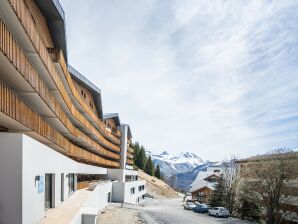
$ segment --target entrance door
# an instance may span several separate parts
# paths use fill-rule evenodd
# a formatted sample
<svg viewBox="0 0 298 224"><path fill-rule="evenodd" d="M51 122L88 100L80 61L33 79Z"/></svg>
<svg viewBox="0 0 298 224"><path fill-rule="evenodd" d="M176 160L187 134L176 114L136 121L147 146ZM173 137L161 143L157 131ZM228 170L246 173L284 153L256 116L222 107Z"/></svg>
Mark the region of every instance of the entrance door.
<svg viewBox="0 0 298 224"><path fill-rule="evenodd" d="M52 199L53 197L53 177L52 179L53 175L51 174L46 174L45 177L45 208L46 210L53 207Z"/></svg>

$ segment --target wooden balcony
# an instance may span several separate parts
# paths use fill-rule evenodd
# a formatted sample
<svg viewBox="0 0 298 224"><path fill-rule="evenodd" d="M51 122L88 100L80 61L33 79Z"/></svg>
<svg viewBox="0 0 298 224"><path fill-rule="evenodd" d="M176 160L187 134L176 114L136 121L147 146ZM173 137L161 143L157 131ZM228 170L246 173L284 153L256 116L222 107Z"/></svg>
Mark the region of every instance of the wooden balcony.
<svg viewBox="0 0 298 224"><path fill-rule="evenodd" d="M85 188L89 188L90 184L99 182L97 181L85 181L81 182L77 182L77 190L84 189Z"/></svg>
<svg viewBox="0 0 298 224"><path fill-rule="evenodd" d="M127 141L129 145L132 143L131 139L128 138Z"/></svg>
<svg viewBox="0 0 298 224"><path fill-rule="evenodd" d="M132 154L128 152L127 153L127 158L132 159L133 159L133 154Z"/></svg>
<svg viewBox="0 0 298 224"><path fill-rule="evenodd" d="M119 167L119 163L117 162L105 159L102 157L90 152L83 149L73 144L66 138L49 125L40 115L35 112L23 102L20 98L1 82L0 83L0 109L2 116L6 114L6 125L12 125L16 128L16 123L21 126L20 131L25 129L29 129L31 131L26 133L31 136L32 135L43 140L42 143L49 145L49 147L54 148L65 155L70 157L78 161L99 166L112 167Z"/></svg>
<svg viewBox="0 0 298 224"><path fill-rule="evenodd" d="M120 145L120 140L116 137L106 131L103 123L94 113L85 102L81 99L79 94L74 87L71 77L67 69L66 63L63 64L62 60L63 56L60 55L59 58L65 75L73 95L79 103L90 116L94 120L92 122L82 115L74 105L69 96L53 62L51 56L54 56L49 53L40 35L37 31L29 10L23 0L9 0L11 6L23 27L45 67L57 89L63 100L74 117L89 130L94 134L96 134L100 140L100 144L112 150L120 152L119 143ZM99 130L101 134L100 136L95 130ZM108 139L112 142L105 140ZM118 145L114 145L113 142Z"/></svg>
<svg viewBox="0 0 298 224"><path fill-rule="evenodd" d="M131 165L135 164L134 163L132 159L127 159L127 164Z"/></svg>
<svg viewBox="0 0 298 224"><path fill-rule="evenodd" d="M134 149L129 146L128 147L128 152L132 154L134 153Z"/></svg>
<svg viewBox="0 0 298 224"><path fill-rule="evenodd" d="M114 142L117 142L117 144L120 144L120 141L118 137L120 138L121 134L117 129L117 133L116 135L117 137L113 136L116 134L114 132L110 132L106 131L106 126L94 113L89 107L78 92L74 85L65 60L61 49L48 49L50 55L53 62L58 63L61 67L65 78L70 89L72 94L78 102L90 116L93 120L98 126L101 133L102 134L110 140Z"/></svg>
<svg viewBox="0 0 298 224"><path fill-rule="evenodd" d="M62 125L75 137L72 139L77 139L82 141L86 143L89 147L93 148L99 153L104 156L114 159L120 159L120 155L107 150L100 145L95 141L75 127L66 115L53 95L35 70L30 63L23 52L17 44L3 22L0 19L0 49L1 51L24 79L24 83L26 81L30 84L32 88L42 99L57 117L61 121Z"/></svg>

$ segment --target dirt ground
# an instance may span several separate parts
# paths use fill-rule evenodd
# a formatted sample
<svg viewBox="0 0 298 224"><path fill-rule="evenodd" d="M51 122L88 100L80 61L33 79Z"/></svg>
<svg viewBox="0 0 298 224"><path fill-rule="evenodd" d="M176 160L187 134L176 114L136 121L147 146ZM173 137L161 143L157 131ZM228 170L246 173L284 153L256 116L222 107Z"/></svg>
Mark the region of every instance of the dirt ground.
<svg viewBox="0 0 298 224"><path fill-rule="evenodd" d="M146 180L146 187L147 193L151 195L155 198L159 199L170 198L174 198L178 197L178 193L175 191L168 185L164 182L155 177L150 176L143 172L140 169L138 175L140 179Z"/></svg>
<svg viewBox="0 0 298 224"><path fill-rule="evenodd" d="M111 205L107 207L98 215L97 222L97 224L142 224L146 223L138 216L138 210L129 208L123 208Z"/></svg>

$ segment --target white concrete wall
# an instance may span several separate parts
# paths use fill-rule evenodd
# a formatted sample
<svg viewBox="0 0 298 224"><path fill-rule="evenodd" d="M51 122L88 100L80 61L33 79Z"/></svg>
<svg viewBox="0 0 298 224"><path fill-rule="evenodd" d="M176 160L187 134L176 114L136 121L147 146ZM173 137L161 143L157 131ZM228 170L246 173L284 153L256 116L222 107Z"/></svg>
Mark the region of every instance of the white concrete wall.
<svg viewBox="0 0 298 224"><path fill-rule="evenodd" d="M113 202L120 202L124 201L125 203L136 204L138 203L137 200L138 196L140 199L140 201L138 202L142 202L142 194L143 196L146 192L146 181L134 181L130 182L113 182ZM144 185L145 187L145 189L141 191L138 190L138 187ZM131 188L135 187L135 193L133 194L131 194Z"/></svg>
<svg viewBox="0 0 298 224"><path fill-rule="evenodd" d="M43 218L45 214L44 203L45 193L38 193L37 183L36 186L34 180L36 175L43 176L45 180L45 174L49 173L55 174L55 197L54 208L61 204L61 173L64 173L64 201L69 197L68 177L65 176L71 173L85 173L89 174L93 173L102 174L106 174L106 169L78 163L61 154L31 138L23 134L23 172L22 170L23 178L23 198L22 202L23 208L23 223L26 224L36 223Z"/></svg>
<svg viewBox="0 0 298 224"><path fill-rule="evenodd" d="M124 202L133 204L137 204L138 203L137 200L138 196L140 198L140 202L142 201L141 197L146 193L146 181L133 181L131 182L125 182L124 198ZM145 189L141 191L138 191L138 187L142 185L145 185ZM135 189L135 194L131 194L131 188L134 187Z"/></svg>
<svg viewBox="0 0 298 224"><path fill-rule="evenodd" d="M134 170L118 169L108 169L107 172L107 178L111 180L116 180L120 182L125 182L125 179L126 175L134 176L138 176L138 171Z"/></svg>
<svg viewBox="0 0 298 224"><path fill-rule="evenodd" d="M35 177L38 175L45 179L45 173L55 174L55 196L54 205L55 207L61 204L61 173L64 173L64 197L65 201L69 197L68 180L66 176L70 173L91 174L107 174L107 169L83 164L81 164L61 154L33 139L23 134L7 133L0 133L0 220L0 224L31 224L36 223L44 217L45 213L44 203L45 199L45 192L38 193L38 182L35 183ZM104 204L98 204L99 207Z"/></svg>
<svg viewBox="0 0 298 224"><path fill-rule="evenodd" d="M125 182L119 182L115 181L114 183L113 181L112 188L112 193L113 191L112 197L112 201L115 202L121 203L125 200L124 199Z"/></svg>
<svg viewBox="0 0 298 224"><path fill-rule="evenodd" d="M22 161L22 154L21 150L22 144L22 137L19 135L14 135L0 134L0 224L20 224L22 219Z"/></svg>
<svg viewBox="0 0 298 224"><path fill-rule="evenodd" d="M114 180L116 180L120 182L124 182L125 180L125 171L122 169L108 169L107 172L107 179Z"/></svg>
<svg viewBox="0 0 298 224"><path fill-rule="evenodd" d="M112 198L112 182L107 182L109 183L101 183L97 186L93 192L93 194L84 205L84 206L89 208L90 209L100 210L107 206L109 202L108 201L108 194L111 193L111 200Z"/></svg>
<svg viewBox="0 0 298 224"><path fill-rule="evenodd" d="M108 194L111 193L111 200L112 198L112 182L105 182L98 184L98 185L94 190L88 199L78 213L73 219L70 223L77 224L83 224L82 222L82 218L83 214L94 214L94 221L100 209L101 210L107 206L109 202L108 201Z"/></svg>

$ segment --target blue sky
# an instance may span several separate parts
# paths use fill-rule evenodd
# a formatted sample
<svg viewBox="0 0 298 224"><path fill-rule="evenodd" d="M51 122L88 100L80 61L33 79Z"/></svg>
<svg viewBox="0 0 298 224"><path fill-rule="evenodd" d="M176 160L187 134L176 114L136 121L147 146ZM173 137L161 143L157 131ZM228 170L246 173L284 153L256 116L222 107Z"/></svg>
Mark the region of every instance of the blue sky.
<svg viewBox="0 0 298 224"><path fill-rule="evenodd" d="M205 159L223 159L235 154L244 157L265 152L278 147L298 148L298 1L193 1L189 0L165 1L135 1L61 0L66 16L69 62L102 90L104 112L119 112L122 121L131 124L134 139L139 141L152 151L158 153L164 150L171 152L191 151Z"/></svg>

